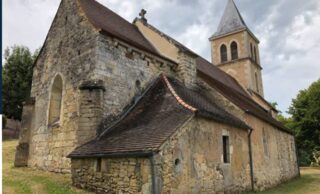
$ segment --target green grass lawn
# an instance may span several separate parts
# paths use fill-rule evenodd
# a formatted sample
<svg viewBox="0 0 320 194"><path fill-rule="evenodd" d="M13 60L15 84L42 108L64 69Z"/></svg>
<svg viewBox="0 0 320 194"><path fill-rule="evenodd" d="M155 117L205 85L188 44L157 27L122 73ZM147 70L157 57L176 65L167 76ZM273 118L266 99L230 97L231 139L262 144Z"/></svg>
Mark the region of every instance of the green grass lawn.
<svg viewBox="0 0 320 194"><path fill-rule="evenodd" d="M41 171L28 168L14 168L13 164L15 152L15 148L17 144L17 141L4 141L2 145L3 145L3 193L6 194L88 194L88 192L76 189L71 186L71 179L70 175L65 175Z"/></svg>
<svg viewBox="0 0 320 194"><path fill-rule="evenodd" d="M3 144L3 193L6 194L75 194L88 194L88 192L76 189L71 186L71 179L70 175L65 175L41 171L28 168L14 168L13 165L15 150L16 144L17 146L17 141L4 141ZM281 185L269 191L261 192L261 194L320 194L320 169L312 168L301 168L301 177L293 180L287 183Z"/></svg>
<svg viewBox="0 0 320 194"><path fill-rule="evenodd" d="M301 168L301 177L293 180L287 183L285 183L273 189L267 191L261 192L258 193L261 194L320 194L320 168Z"/></svg>

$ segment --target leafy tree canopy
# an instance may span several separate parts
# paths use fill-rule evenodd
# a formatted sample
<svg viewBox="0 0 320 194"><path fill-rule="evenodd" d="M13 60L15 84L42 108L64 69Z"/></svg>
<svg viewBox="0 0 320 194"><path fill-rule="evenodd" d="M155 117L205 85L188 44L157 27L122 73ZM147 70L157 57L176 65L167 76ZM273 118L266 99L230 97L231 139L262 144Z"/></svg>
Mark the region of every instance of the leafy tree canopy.
<svg viewBox="0 0 320 194"><path fill-rule="evenodd" d="M320 102L320 78L319 80L311 84L311 86L307 89L300 91L296 98L292 100L292 104L289 108L288 112L291 116L287 118L280 114L277 115L277 119L281 122L288 128L294 130L298 152L299 162L301 166L309 166L311 165L320 166ZM275 109L277 105L276 102L269 102Z"/></svg>
<svg viewBox="0 0 320 194"><path fill-rule="evenodd" d="M313 153L320 150L320 79L313 83L309 88L305 90L301 90L295 99L294 98L288 112L291 116L292 115L290 123L291 128L295 131L298 149L300 161L301 165L310 165L313 158Z"/></svg>
<svg viewBox="0 0 320 194"><path fill-rule="evenodd" d="M39 52L31 53L31 52L27 47L21 46L14 46L11 48L6 48L4 55L5 61L2 74L3 84L3 111L7 118L12 118L16 119L21 120L22 110L22 104L30 95L31 86L32 80L32 74L33 64Z"/></svg>

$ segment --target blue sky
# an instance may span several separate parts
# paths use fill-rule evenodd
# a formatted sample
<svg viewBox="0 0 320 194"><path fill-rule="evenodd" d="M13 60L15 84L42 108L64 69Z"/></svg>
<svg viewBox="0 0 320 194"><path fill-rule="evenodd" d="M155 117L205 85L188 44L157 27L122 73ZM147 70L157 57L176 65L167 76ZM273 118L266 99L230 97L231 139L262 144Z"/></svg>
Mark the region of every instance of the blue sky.
<svg viewBox="0 0 320 194"><path fill-rule="evenodd" d="M265 97L268 101L278 102L280 111L285 112L291 103L291 99L295 97L299 90L307 88L313 82L320 78L320 1L316 0L235 0L245 21L253 33L260 39L260 51L263 74ZM142 8L146 9L148 22L184 44L202 56L210 60L210 47L208 39L216 30L227 0L143 0L97 0L129 21L134 19ZM3 0L3 48L14 45L24 45L34 50L42 45L61 0Z"/></svg>

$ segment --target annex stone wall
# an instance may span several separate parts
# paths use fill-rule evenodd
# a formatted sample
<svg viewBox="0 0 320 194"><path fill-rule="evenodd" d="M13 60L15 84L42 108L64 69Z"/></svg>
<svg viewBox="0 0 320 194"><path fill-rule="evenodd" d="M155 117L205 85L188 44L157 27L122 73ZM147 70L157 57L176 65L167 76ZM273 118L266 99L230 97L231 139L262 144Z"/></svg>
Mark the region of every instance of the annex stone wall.
<svg viewBox="0 0 320 194"><path fill-rule="evenodd" d="M91 159L72 159L72 179L75 186L97 192L106 193L150 193L154 189L159 193L229 193L243 191L250 189L249 160L247 138L247 131L220 124L215 122L199 118L193 118L183 126L161 147L161 151L153 157L153 162L148 158L116 158L102 159L101 166L101 172L96 172L97 158ZM229 135L230 139L230 153L231 160L230 164L224 164L222 160L222 135ZM154 175L154 181L152 181L152 175Z"/></svg>
<svg viewBox="0 0 320 194"><path fill-rule="evenodd" d="M101 170L97 171L96 167L97 163L97 159L72 159L72 181L74 186L96 192L97 193L108 193L113 194L118 193L141 194L150 194L152 185L151 174L151 169L150 162L148 158L112 158L108 159L101 159Z"/></svg>
<svg viewBox="0 0 320 194"><path fill-rule="evenodd" d="M162 171L163 187L162 189L163 193L237 193L250 189L250 179L247 131L242 129L238 129L212 121L200 118L194 118L191 122L184 126L164 144L160 153L163 162ZM223 158L222 135L228 135L230 139L230 163L228 164L223 162Z"/></svg>

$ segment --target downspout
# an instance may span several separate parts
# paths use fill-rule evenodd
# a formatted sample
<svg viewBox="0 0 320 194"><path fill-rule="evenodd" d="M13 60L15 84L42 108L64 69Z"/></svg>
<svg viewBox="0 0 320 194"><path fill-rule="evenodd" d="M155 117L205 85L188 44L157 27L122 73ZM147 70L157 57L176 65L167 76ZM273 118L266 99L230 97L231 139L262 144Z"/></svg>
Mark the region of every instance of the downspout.
<svg viewBox="0 0 320 194"><path fill-rule="evenodd" d="M248 136L248 140L249 154L250 170L251 185L251 189L254 193L254 180L253 165L252 150L251 140L251 136L253 129L250 128L249 131Z"/></svg>
<svg viewBox="0 0 320 194"><path fill-rule="evenodd" d="M153 152L151 156L149 156L150 163L151 173L152 184L151 188L151 192L152 194L156 194L158 193L156 189L157 188L156 184L155 167L154 154Z"/></svg>

